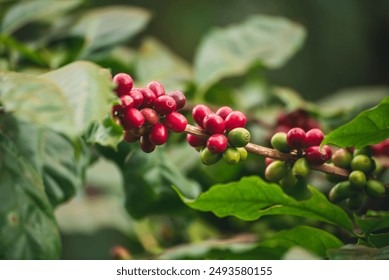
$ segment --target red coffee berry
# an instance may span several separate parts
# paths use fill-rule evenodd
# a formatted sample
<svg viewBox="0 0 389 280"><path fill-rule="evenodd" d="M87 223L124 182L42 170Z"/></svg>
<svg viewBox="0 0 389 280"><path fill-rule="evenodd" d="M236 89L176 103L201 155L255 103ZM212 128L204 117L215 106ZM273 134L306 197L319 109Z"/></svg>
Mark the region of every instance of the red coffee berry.
<svg viewBox="0 0 389 280"><path fill-rule="evenodd" d="M196 147L200 147L205 145L207 140L191 134L187 134L186 138L189 145L196 148Z"/></svg>
<svg viewBox="0 0 389 280"><path fill-rule="evenodd" d="M228 115L233 111L230 107L226 106L222 106L224 107L220 107L216 112L216 114L220 116L225 120Z"/></svg>
<svg viewBox="0 0 389 280"><path fill-rule="evenodd" d="M332 150L330 146L326 145L325 145L321 148L325 150L327 158L327 160L331 158L332 156Z"/></svg>
<svg viewBox="0 0 389 280"><path fill-rule="evenodd" d="M228 143L227 137L223 134L215 134L211 136L210 136L207 141L207 148L213 153L221 153L225 151L227 149Z"/></svg>
<svg viewBox="0 0 389 280"><path fill-rule="evenodd" d="M274 159L267 157L265 159L265 165L267 166L273 162L274 160Z"/></svg>
<svg viewBox="0 0 389 280"><path fill-rule="evenodd" d="M143 115L138 109L134 108L128 108L124 113L121 119L121 123L125 130L129 130L133 128L138 128L142 126L144 124L145 120L144 116Z"/></svg>
<svg viewBox="0 0 389 280"><path fill-rule="evenodd" d="M299 128L300 127L296 127L291 129L290 129L287 134L287 143L290 148L295 149L299 149L303 147L306 141L306 135L303 129Z"/></svg>
<svg viewBox="0 0 389 280"><path fill-rule="evenodd" d="M143 114L143 115L145 119L145 123L149 124L150 125L155 125L159 120L159 116L157 112L153 109L149 108L144 108L139 111Z"/></svg>
<svg viewBox="0 0 389 280"><path fill-rule="evenodd" d="M202 128L203 128L203 121L205 117L206 116L212 113L212 110L208 107L205 105L200 104L198 105L197 105L193 108L192 113L193 120Z"/></svg>
<svg viewBox="0 0 389 280"><path fill-rule="evenodd" d="M176 111L180 110L181 109L185 106L186 102L186 98L184 94L181 92L176 90L176 91L171 92L167 95L173 98L176 102Z"/></svg>
<svg viewBox="0 0 389 280"><path fill-rule="evenodd" d="M123 109L121 105L117 104L112 106L112 112L111 110L112 116L113 117L121 117L123 113Z"/></svg>
<svg viewBox="0 0 389 280"><path fill-rule="evenodd" d="M187 124L188 124L187 120L184 115L181 114L177 112L173 112L165 116L164 124L167 128L175 132L181 133L182 132L185 130Z"/></svg>
<svg viewBox="0 0 389 280"><path fill-rule="evenodd" d="M307 133L306 131L306 136L305 147L315 146L319 146L323 140L324 139L324 135L322 131L320 129L314 128L312 129L310 129Z"/></svg>
<svg viewBox="0 0 389 280"><path fill-rule="evenodd" d="M220 134L224 133L225 129L225 122L222 117L219 116L214 113L211 113L204 118L203 122L203 126L205 130L211 134Z"/></svg>
<svg viewBox="0 0 389 280"><path fill-rule="evenodd" d="M318 146L312 146L308 148L307 148L305 152L305 156L309 163L311 163L316 165L320 165L325 163L329 158L327 154L325 149L320 150L320 147Z"/></svg>
<svg viewBox="0 0 389 280"><path fill-rule="evenodd" d="M148 133L147 135L146 133L145 135L141 137L139 141L140 143L140 147L144 153L150 153L154 151L156 147L156 145L150 142Z"/></svg>
<svg viewBox="0 0 389 280"><path fill-rule="evenodd" d="M124 110L126 110L128 108L134 107L134 101L132 97L128 95L123 95L120 97L121 103L121 105Z"/></svg>
<svg viewBox="0 0 389 280"><path fill-rule="evenodd" d="M153 91L157 98L160 96L165 95L165 90L163 86L160 82L156 81L152 81L147 85L147 89L148 88Z"/></svg>
<svg viewBox="0 0 389 280"><path fill-rule="evenodd" d="M138 90L142 93L144 99L143 102L142 106L145 107L151 107L153 106L156 99L154 92L147 88L142 88Z"/></svg>
<svg viewBox="0 0 389 280"><path fill-rule="evenodd" d="M160 145L164 144L167 140L168 136L168 132L166 127L162 124L160 123L158 123L151 127L151 128L149 132L149 139L152 144L156 145Z"/></svg>
<svg viewBox="0 0 389 280"><path fill-rule="evenodd" d="M176 107L176 103L174 99L172 97L165 95L161 96L160 96L155 100L154 105L154 109L161 115L165 115L169 114L174 111L175 111Z"/></svg>
<svg viewBox="0 0 389 280"><path fill-rule="evenodd" d="M132 143L138 141L140 137L139 136L135 136L131 131L125 131L124 134L124 140L129 143Z"/></svg>
<svg viewBox="0 0 389 280"><path fill-rule="evenodd" d="M121 96L129 93L131 90L133 86L133 80L130 75L129 75L125 73L118 73L113 77L113 81L116 85L116 86L115 90L118 96Z"/></svg>
<svg viewBox="0 0 389 280"><path fill-rule="evenodd" d="M225 127L227 131L229 131L235 128L242 127L244 127L246 124L246 117L242 112L238 111L233 111L226 117L225 122Z"/></svg>
<svg viewBox="0 0 389 280"><path fill-rule="evenodd" d="M135 108L139 108L143 103L144 99L143 94L137 89L132 89L129 94L133 99L134 101L134 106Z"/></svg>

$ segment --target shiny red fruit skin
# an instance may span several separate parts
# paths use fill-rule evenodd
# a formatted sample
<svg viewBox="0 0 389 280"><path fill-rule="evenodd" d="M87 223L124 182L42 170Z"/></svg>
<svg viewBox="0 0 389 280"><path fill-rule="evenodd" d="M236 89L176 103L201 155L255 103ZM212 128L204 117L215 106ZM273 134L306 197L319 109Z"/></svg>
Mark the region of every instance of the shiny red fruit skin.
<svg viewBox="0 0 389 280"><path fill-rule="evenodd" d="M227 131L229 131L235 128L242 127L243 127L246 125L247 119L246 121L246 117L243 112L237 111L233 111L226 117L225 122L225 127Z"/></svg>
<svg viewBox="0 0 389 280"><path fill-rule="evenodd" d="M225 122L222 117L219 116L214 113L211 113L204 118L203 122L203 126L206 131L211 134L221 134L225 132Z"/></svg>
<svg viewBox="0 0 389 280"><path fill-rule="evenodd" d="M319 165L324 164L329 158L325 149L322 149L320 152L320 147L318 146L311 146L305 150L305 156L308 162L312 164Z"/></svg>
<svg viewBox="0 0 389 280"><path fill-rule="evenodd" d="M137 89L132 89L129 94L133 99L134 101L134 107L136 108L138 108L143 105L144 99L142 92Z"/></svg>
<svg viewBox="0 0 389 280"><path fill-rule="evenodd" d="M232 108L231 108L227 106L222 106L224 107L220 107L216 112L216 114L220 116L225 120L228 115L233 111Z"/></svg>
<svg viewBox="0 0 389 280"><path fill-rule="evenodd" d="M142 106L145 107L151 107L153 106L156 99L154 92L147 88L142 88L138 90L142 93L144 99L143 102Z"/></svg>
<svg viewBox="0 0 389 280"><path fill-rule="evenodd" d="M133 80L131 76L125 73L118 73L113 77L113 81L116 85L115 91L119 97L123 95L128 94L131 90L133 86Z"/></svg>
<svg viewBox="0 0 389 280"><path fill-rule="evenodd" d="M186 103L186 99L185 95L181 92L177 90L169 93L168 96L172 97L176 102L176 111L180 110L184 107Z"/></svg>
<svg viewBox="0 0 389 280"><path fill-rule="evenodd" d="M128 108L124 113L121 119L121 123L125 130L129 130L133 128L138 128L142 126L144 124L145 120L144 116L143 115L138 109L134 108Z"/></svg>
<svg viewBox="0 0 389 280"><path fill-rule="evenodd" d="M198 105L197 105L193 108L192 113L193 120L202 128L203 128L203 121L206 116L212 113L212 110L208 107L205 105L200 104Z"/></svg>
<svg viewBox="0 0 389 280"><path fill-rule="evenodd" d="M112 106L112 112L111 110L112 117L121 117L123 113L123 109L121 105L117 104Z"/></svg>
<svg viewBox="0 0 389 280"><path fill-rule="evenodd" d="M144 108L140 110L140 111L143 115L145 119L145 123L151 125L155 125L159 120L159 115L154 109L148 108Z"/></svg>
<svg viewBox="0 0 389 280"><path fill-rule="evenodd" d="M149 132L149 139L152 144L157 145L161 145L167 142L168 134L167 128L163 125L164 124L158 123L151 127L151 128Z"/></svg>
<svg viewBox="0 0 389 280"><path fill-rule="evenodd" d="M151 81L147 86L150 90L154 92L155 96L157 97L165 95L165 90L163 86L160 82L156 81Z"/></svg>
<svg viewBox="0 0 389 280"><path fill-rule="evenodd" d="M207 148L213 153L220 153L224 152L227 148L228 144L228 140L226 136L223 134L214 134L209 137L207 141Z"/></svg>
<svg viewBox="0 0 389 280"><path fill-rule="evenodd" d="M331 158L332 156L332 150L330 146L326 145L325 144L322 148L324 151L325 149L327 160Z"/></svg>
<svg viewBox="0 0 389 280"><path fill-rule="evenodd" d="M314 128L312 129L310 129L307 133L306 131L306 136L305 147L315 146L319 146L323 140L324 139L324 135L322 131L320 129Z"/></svg>
<svg viewBox="0 0 389 280"><path fill-rule="evenodd" d="M134 101L132 97L128 95L123 95L120 97L121 103L121 105L124 110L126 110L128 108L134 107Z"/></svg>
<svg viewBox="0 0 389 280"><path fill-rule="evenodd" d="M273 162L274 160L274 159L267 157L265 159L265 165L267 166Z"/></svg>
<svg viewBox="0 0 389 280"><path fill-rule="evenodd" d="M175 111L176 107L176 103L174 99L172 97L165 95L161 96L160 96L155 100L154 105L154 109L161 115L166 115L171 113Z"/></svg>
<svg viewBox="0 0 389 280"><path fill-rule="evenodd" d="M205 145L207 140L191 134L187 134L186 138L189 145L196 148L196 147L200 147Z"/></svg>
<svg viewBox="0 0 389 280"><path fill-rule="evenodd" d="M124 134L124 140L129 143L132 143L138 141L140 137L133 134L132 131L125 131Z"/></svg>
<svg viewBox="0 0 389 280"><path fill-rule="evenodd" d="M169 130L180 133L184 131L188 122L184 115L181 114L177 112L173 112L165 116L164 124Z"/></svg>
<svg viewBox="0 0 389 280"><path fill-rule="evenodd" d="M140 145L140 149L141 148L143 152L148 153L150 153L154 151L156 147L156 145L150 142L148 133L147 135L146 133L145 135L141 137L139 141Z"/></svg>
<svg viewBox="0 0 389 280"><path fill-rule="evenodd" d="M290 148L295 149L300 149L305 145L306 139L306 135L304 130L298 127L297 127L290 129L287 134L287 143Z"/></svg>

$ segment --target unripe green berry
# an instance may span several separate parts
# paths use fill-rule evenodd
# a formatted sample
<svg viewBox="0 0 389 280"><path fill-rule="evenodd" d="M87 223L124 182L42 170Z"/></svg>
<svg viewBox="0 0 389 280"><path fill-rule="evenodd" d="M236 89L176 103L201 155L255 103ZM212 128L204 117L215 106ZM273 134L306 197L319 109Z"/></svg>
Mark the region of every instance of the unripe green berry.
<svg viewBox="0 0 389 280"><path fill-rule="evenodd" d="M335 185L330 191L329 195L329 199L333 202L340 202L345 199L355 194L355 191L353 190L349 181L344 181Z"/></svg>
<svg viewBox="0 0 389 280"><path fill-rule="evenodd" d="M360 193L357 194L352 196L346 199L346 204L349 209L353 210L357 210L361 208L363 206L364 202L364 196Z"/></svg>
<svg viewBox="0 0 389 280"><path fill-rule="evenodd" d="M287 167L285 163L281 161L275 160L277 161L274 161L267 166L265 170L265 177L268 181L273 182L277 182L279 181L286 175L287 171Z"/></svg>
<svg viewBox="0 0 389 280"><path fill-rule="evenodd" d="M332 156L332 162L333 162L335 166L343 168L348 168L350 165L352 159L352 155L345 149L339 149L335 151Z"/></svg>
<svg viewBox="0 0 389 280"><path fill-rule="evenodd" d="M373 157L374 158L371 158L373 161L374 168L375 167L373 172L377 175L381 173L383 169L383 166L381 162L377 158Z"/></svg>
<svg viewBox="0 0 389 280"><path fill-rule="evenodd" d="M240 156L240 160L243 161L247 159L248 155L248 153L246 149L242 147L238 147L237 149L239 152Z"/></svg>
<svg viewBox="0 0 389 280"><path fill-rule="evenodd" d="M357 170L355 170L351 172L349 176L349 180L351 184L351 186L355 188L356 189L361 189L365 186L366 182L366 176L364 172Z"/></svg>
<svg viewBox="0 0 389 280"><path fill-rule="evenodd" d="M287 138L287 134L283 132L279 132L275 134L274 134L271 139L271 146L279 151L284 152L286 153L291 151L290 147L288 146L286 138Z"/></svg>
<svg viewBox="0 0 389 280"><path fill-rule="evenodd" d="M210 153L212 152L206 147L200 151L200 158L203 164L207 165L211 165L217 163L221 158L221 154Z"/></svg>
<svg viewBox="0 0 389 280"><path fill-rule="evenodd" d="M351 166L352 170L359 170L363 172L367 173L373 170L373 163L371 159L368 156L364 155L358 155L354 157L351 162Z"/></svg>
<svg viewBox="0 0 389 280"><path fill-rule="evenodd" d="M282 187L289 188L293 187L297 182L298 181L296 177L293 174L292 170L290 169L288 169L285 176L279 181L279 183Z"/></svg>
<svg viewBox="0 0 389 280"><path fill-rule="evenodd" d="M292 172L295 177L300 178L306 178L309 174L310 169L307 162L306 158L299 158L294 164L292 168Z"/></svg>
<svg viewBox="0 0 389 280"><path fill-rule="evenodd" d="M369 196L373 198L377 198L385 194L385 187L381 182L376 180L371 179L369 180L368 180L365 186L365 193Z"/></svg>
<svg viewBox="0 0 389 280"><path fill-rule="evenodd" d="M238 163L240 159L240 153L236 148L232 147L228 147L223 153L223 158L224 160L227 164L234 165Z"/></svg>
<svg viewBox="0 0 389 280"><path fill-rule="evenodd" d="M235 128L230 131L229 131L227 136L229 144L234 147L243 147L247 145L250 141L251 136L249 131L247 129L240 127L236 128Z"/></svg>

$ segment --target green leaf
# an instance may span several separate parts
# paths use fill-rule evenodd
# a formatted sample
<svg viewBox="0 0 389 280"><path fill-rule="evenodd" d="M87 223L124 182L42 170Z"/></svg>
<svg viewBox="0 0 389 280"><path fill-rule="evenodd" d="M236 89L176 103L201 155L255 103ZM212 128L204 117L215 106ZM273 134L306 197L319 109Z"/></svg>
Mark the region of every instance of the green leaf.
<svg viewBox="0 0 389 280"><path fill-rule="evenodd" d="M58 0L54 1L50 0L32 0L20 2L14 5L7 11L2 21L1 28L2 32L8 34L12 33L21 27L28 23L38 20L44 20L53 19L59 16L80 5L84 1L80 0Z"/></svg>
<svg viewBox="0 0 389 280"><path fill-rule="evenodd" d="M149 21L151 16L149 12L144 9L128 6L108 6L110 7L98 8L89 10L76 22L71 31L72 35L84 37L85 43L81 57L85 57L89 54L99 49L123 42L133 37L141 31Z"/></svg>
<svg viewBox="0 0 389 280"><path fill-rule="evenodd" d="M364 246L360 245L347 245L339 249L332 249L328 250L328 255L331 260L389 260L389 246L378 249Z"/></svg>
<svg viewBox="0 0 389 280"><path fill-rule="evenodd" d="M334 248L339 248L344 245L338 238L331 234L323 230L306 226L299 226L292 229L287 230L283 230L274 234L271 238L261 243L262 245L279 244L277 245L284 244L290 247L294 246L298 246L303 248L323 258L327 256L327 250Z"/></svg>
<svg viewBox="0 0 389 280"><path fill-rule="evenodd" d="M381 233L379 234L369 234L367 237L368 240L370 244L374 245L374 246L379 248L387 246L389 246L389 233Z"/></svg>
<svg viewBox="0 0 389 280"><path fill-rule="evenodd" d="M0 174L1 174L0 187L0 259L57 259L60 255L60 236L53 215L52 209L45 193L43 184L40 176L30 163L19 155L17 149L12 142L1 133L0 136Z"/></svg>
<svg viewBox="0 0 389 280"><path fill-rule="evenodd" d="M72 129L78 134L83 134L90 125L96 121L101 121L106 115L110 111L111 103L114 98L113 89L114 86L111 80L109 72L105 69L101 68L95 64L84 61L78 61L65 66L59 69L46 73L40 77L53 82L61 91L66 99L65 104L70 110L70 116L66 116L72 118Z"/></svg>
<svg viewBox="0 0 389 280"><path fill-rule="evenodd" d="M180 187L179 191L189 197L196 197L200 191L199 186L185 177L171 162L168 155L159 149L150 154L146 154L138 149L130 154L123 169L126 198L126 207L131 216L135 218L139 218L152 213L159 213L171 211L176 211L182 207L182 204L177 197L171 187L174 184Z"/></svg>
<svg viewBox="0 0 389 280"><path fill-rule="evenodd" d="M305 32L303 27L284 18L261 15L257 15L251 17L242 23L224 28L214 29L204 37L196 53L194 62L195 72L195 80L199 85L201 91L205 91L213 84L226 77L241 75L245 73L250 67L259 62L264 66L270 68L277 68L281 66L298 50L305 38Z"/></svg>
<svg viewBox="0 0 389 280"><path fill-rule="evenodd" d="M188 81L192 80L192 73L190 67L186 61L176 55L160 42L153 38L146 38L140 47L135 67L136 74L142 85L146 85L150 80L158 80L163 84L167 91L179 89L183 89Z"/></svg>
<svg viewBox="0 0 389 280"><path fill-rule="evenodd" d="M240 181L227 184L221 184L212 186L208 191L201 194L197 199L193 200L188 199L178 192L183 200L189 207L202 211L212 211L217 217L235 216L243 220L252 221L267 215L292 215L304 217L326 222L332 224L338 225L351 232L352 230L352 224L346 213L339 207L328 201L326 197L313 187L309 187L312 194L310 199L298 201L291 197L285 194L280 186L263 181L260 177L244 177Z"/></svg>
<svg viewBox="0 0 389 280"><path fill-rule="evenodd" d="M389 97L386 97L376 106L359 114L359 115L349 122L333 131L328 135L327 135L321 145L329 144L333 144L344 148L353 146L356 148L360 148L372 144L376 144L388 138L389 138L389 120L388 116L389 108Z"/></svg>
<svg viewBox="0 0 389 280"><path fill-rule="evenodd" d="M389 228L389 212L379 211L375 211L369 210L364 216L360 217L356 215L354 215L356 223L364 232L369 233L377 231L382 229Z"/></svg>
<svg viewBox="0 0 389 280"><path fill-rule="evenodd" d="M286 108L290 111L292 111L298 109L303 109L306 111L315 113L319 110L315 104L308 102L301 97L297 92L292 89L283 87L273 87L273 94L284 103Z"/></svg>
<svg viewBox="0 0 389 280"><path fill-rule="evenodd" d="M91 144L97 144L110 147L116 149L117 145L123 140L123 128L114 121L110 116L106 116L102 123L98 122L94 123L86 134L86 141Z"/></svg>

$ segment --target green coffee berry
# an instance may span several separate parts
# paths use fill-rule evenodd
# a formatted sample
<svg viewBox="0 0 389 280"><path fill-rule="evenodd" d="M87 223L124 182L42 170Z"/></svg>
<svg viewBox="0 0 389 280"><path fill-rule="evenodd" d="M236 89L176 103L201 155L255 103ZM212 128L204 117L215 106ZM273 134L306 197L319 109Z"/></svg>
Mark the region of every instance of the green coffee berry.
<svg viewBox="0 0 389 280"><path fill-rule="evenodd" d="M290 147L288 146L286 138L287 138L287 134L283 132L279 132L275 134L274 134L271 139L271 146L279 151L284 152L286 153L291 151Z"/></svg>
<svg viewBox="0 0 389 280"><path fill-rule="evenodd" d="M346 204L349 209L353 210L357 210L361 208L363 206L364 202L364 196L360 193L357 194L352 196L346 199Z"/></svg>
<svg viewBox="0 0 389 280"><path fill-rule="evenodd" d="M298 178L306 178L309 174L310 169L307 162L306 158L300 158L293 164L292 171L293 175Z"/></svg>
<svg viewBox="0 0 389 280"><path fill-rule="evenodd" d="M286 175L287 171L287 167L285 163L281 161L275 160L277 161L274 161L267 166L265 170L265 177L268 181L273 182L277 182L279 181Z"/></svg>
<svg viewBox="0 0 389 280"><path fill-rule="evenodd" d="M298 181L296 177L293 174L292 169L288 169L285 176L279 181L279 183L282 187L289 188L293 187L297 182Z"/></svg>
<svg viewBox="0 0 389 280"><path fill-rule="evenodd" d="M349 180L351 184L351 186L357 189L363 189L366 183L366 174L359 170L355 170L351 172L349 176Z"/></svg>
<svg viewBox="0 0 389 280"><path fill-rule="evenodd" d="M363 172L367 173L373 170L373 163L371 159L368 156L364 155L361 154L354 157L351 162L351 166L352 170L359 170Z"/></svg>
<svg viewBox="0 0 389 280"><path fill-rule="evenodd" d="M351 153L350 153L345 149L339 149L335 151L332 156L332 161L336 167L347 168L349 167L351 163L352 157Z"/></svg>
<svg viewBox="0 0 389 280"><path fill-rule="evenodd" d="M368 180L365 186L365 193L369 196L373 198L377 198L385 194L385 186L380 182L376 180L371 179L369 180Z"/></svg>
<svg viewBox="0 0 389 280"><path fill-rule="evenodd" d="M373 166L375 167L373 171L375 175L376 174L377 175L381 173L383 169L382 163L376 158L372 157L374 158L371 158L373 162Z"/></svg>
<svg viewBox="0 0 389 280"><path fill-rule="evenodd" d="M238 150L236 148L232 147L228 147L223 153L223 158L226 163L232 165L234 165L238 163L240 159L240 154Z"/></svg>
<svg viewBox="0 0 389 280"><path fill-rule="evenodd" d="M246 146L249 142L251 137L250 133L247 129L240 127L239 128L235 128L230 131L227 136L229 144L232 146L237 147L242 147Z"/></svg>
<svg viewBox="0 0 389 280"><path fill-rule="evenodd" d="M243 161L247 159L248 155L248 153L246 149L242 147L240 147L236 149L239 151L240 156L240 160Z"/></svg>
<svg viewBox="0 0 389 280"><path fill-rule="evenodd" d="M214 164L220 160L222 156L221 156L220 152L219 154L210 153L212 152L206 147L200 151L200 158L203 164L207 165L211 165Z"/></svg>
<svg viewBox="0 0 389 280"><path fill-rule="evenodd" d="M350 182L348 181L344 181L335 185L330 191L329 195L329 199L333 202L340 202L345 199L355 194L355 192L351 186Z"/></svg>

